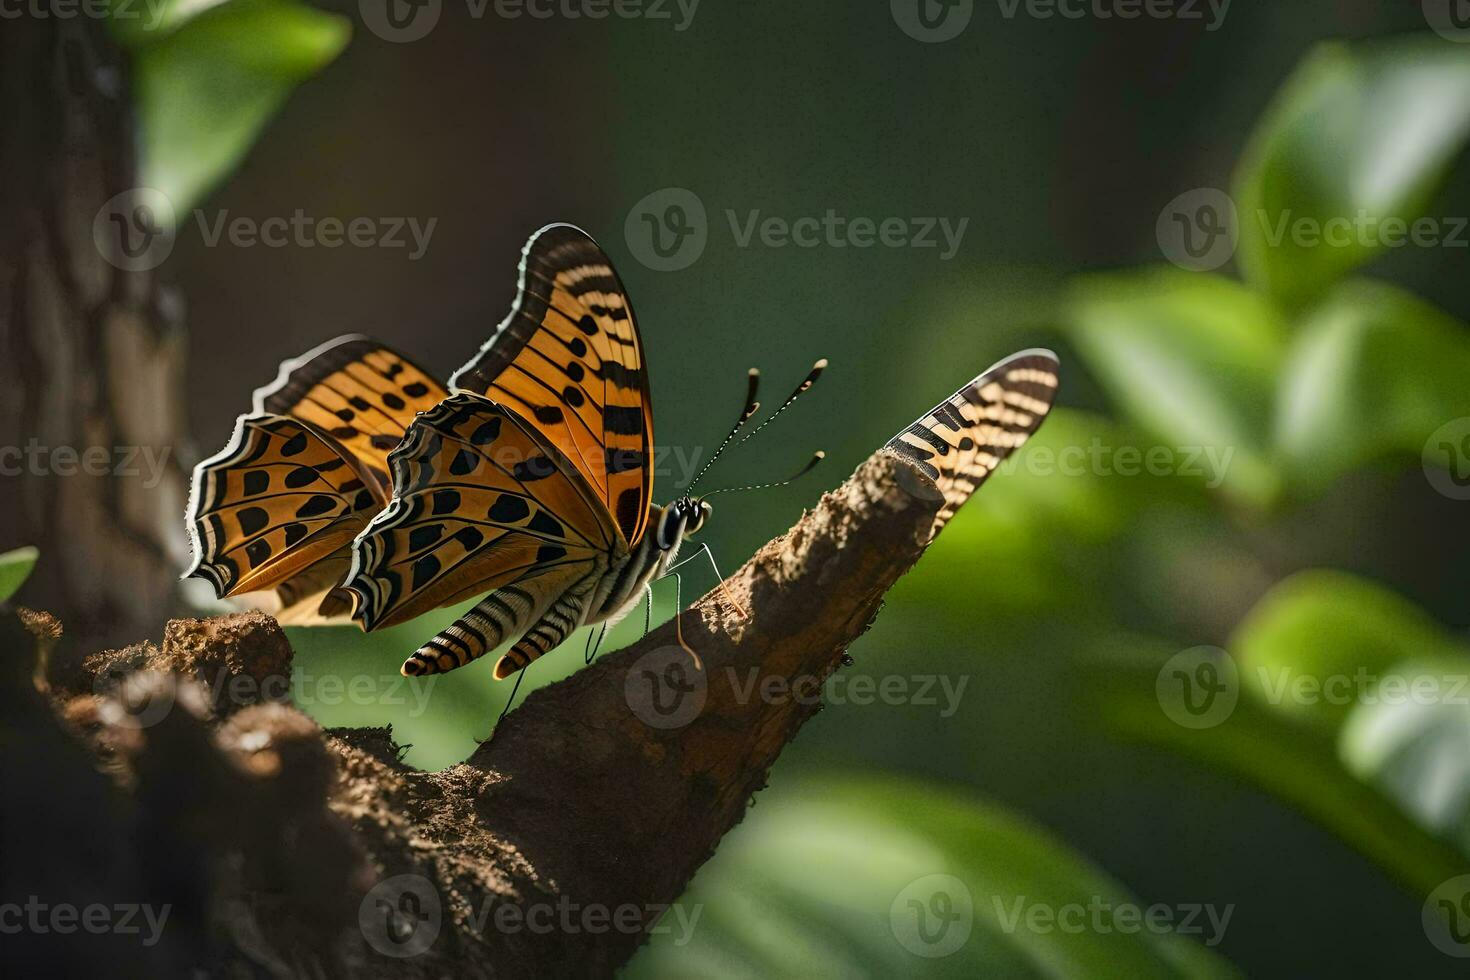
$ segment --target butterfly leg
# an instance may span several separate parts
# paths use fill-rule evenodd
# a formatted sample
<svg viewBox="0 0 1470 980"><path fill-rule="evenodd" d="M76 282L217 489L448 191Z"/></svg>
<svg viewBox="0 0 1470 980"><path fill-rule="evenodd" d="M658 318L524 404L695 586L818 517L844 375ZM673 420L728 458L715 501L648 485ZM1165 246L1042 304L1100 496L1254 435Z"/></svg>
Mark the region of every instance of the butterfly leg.
<svg viewBox="0 0 1470 980"><path fill-rule="evenodd" d="M643 634L645 637L651 629L651 620L653 605L653 593L651 583L645 585L645 624Z"/></svg>
<svg viewBox="0 0 1470 980"><path fill-rule="evenodd" d="M697 669L702 670L702 660L698 655L684 640L682 636L682 625L681 576L676 572L671 571L667 573L674 579L676 590L676 615L675 619L676 631L676 637L678 644L692 659Z"/></svg>
<svg viewBox="0 0 1470 980"><path fill-rule="evenodd" d="M596 633L596 639L593 643L593 631L589 628L588 637L588 644L584 651L584 665L590 665L596 657L608 626L605 620L599 627Z"/></svg>
<svg viewBox="0 0 1470 980"><path fill-rule="evenodd" d="M702 554L707 557L717 579L718 586L727 601L743 618L749 619L749 613L734 599L733 595L725 584L724 578L716 564L711 551L707 543L702 543L696 553L678 561L664 573L670 574L683 565L698 558Z"/></svg>
<svg viewBox="0 0 1470 980"><path fill-rule="evenodd" d="M498 717L495 728L498 729L499 725L506 715L511 709L513 705L520 686L529 669L529 664L526 668L522 668L517 674L515 682L509 696Z"/></svg>

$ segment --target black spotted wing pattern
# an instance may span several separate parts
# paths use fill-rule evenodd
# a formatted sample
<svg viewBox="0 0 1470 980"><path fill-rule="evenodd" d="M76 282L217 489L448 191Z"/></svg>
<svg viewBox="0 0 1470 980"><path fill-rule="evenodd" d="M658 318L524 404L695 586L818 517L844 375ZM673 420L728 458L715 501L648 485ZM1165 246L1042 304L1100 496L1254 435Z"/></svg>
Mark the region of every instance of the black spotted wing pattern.
<svg viewBox="0 0 1470 980"><path fill-rule="evenodd" d="M193 545L194 561L185 574L208 579L221 597L273 589L301 575L312 566L342 552L385 502L385 491L373 475L327 433L301 420L270 413L241 416L226 450L196 466L186 521Z"/></svg>
<svg viewBox="0 0 1470 980"><path fill-rule="evenodd" d="M644 531L652 497L652 407L643 348L630 301L610 259L590 236L572 225L554 223L534 233L523 250L518 295L512 310L480 352L451 378L451 387L485 395L520 415L566 456L606 507L626 545L635 545Z"/></svg>
<svg viewBox="0 0 1470 980"><path fill-rule="evenodd" d="M458 392L415 420L401 445L389 456L394 497L354 543L352 570L344 586L357 596L356 616L366 630L405 621L432 609L462 601L522 581L572 581L606 566L609 556L619 552L618 531L599 499L556 446L512 411L472 392ZM545 576L555 568L568 575Z"/></svg>

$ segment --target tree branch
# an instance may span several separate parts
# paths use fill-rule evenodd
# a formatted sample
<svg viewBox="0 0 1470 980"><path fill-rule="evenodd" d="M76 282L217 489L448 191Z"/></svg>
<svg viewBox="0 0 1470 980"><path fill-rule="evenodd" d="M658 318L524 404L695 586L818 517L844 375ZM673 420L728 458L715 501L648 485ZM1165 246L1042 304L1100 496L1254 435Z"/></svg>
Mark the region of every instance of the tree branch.
<svg viewBox="0 0 1470 980"><path fill-rule="evenodd" d="M91 657L77 674L52 677L59 711L113 772L114 795L132 796L144 843L122 886L192 904L193 912L144 957L228 970L245 962L278 974L430 976L608 975L625 962L745 809L783 747L818 709L821 685L877 614L883 595L926 548L939 500L931 484L898 458L878 453L785 534L767 544L725 583L681 615L682 640L702 659L702 671L678 644L675 623L528 697L465 762L435 774L403 766L388 729L320 730L294 707L250 696L289 669L290 649L275 622L259 614L170 623L161 648L146 644ZM35 795L68 799L53 781ZM66 778L90 779L71 763Z"/></svg>

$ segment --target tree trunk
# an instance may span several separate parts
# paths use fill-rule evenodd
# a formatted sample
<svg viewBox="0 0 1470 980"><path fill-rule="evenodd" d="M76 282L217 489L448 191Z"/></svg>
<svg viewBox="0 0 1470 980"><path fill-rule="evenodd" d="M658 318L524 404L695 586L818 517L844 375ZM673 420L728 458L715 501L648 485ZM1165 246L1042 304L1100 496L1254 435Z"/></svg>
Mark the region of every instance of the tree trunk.
<svg viewBox="0 0 1470 980"><path fill-rule="evenodd" d="M42 558L20 599L59 614L81 650L149 635L176 607L176 576L186 552L182 519L186 490L181 382L185 348L178 300L159 286L153 268L172 243L164 237L140 254L123 249L117 233L146 212L139 212L129 79L126 61L99 19L42 17L8 21L0 38L0 88L7 120L0 132L0 385L0 549L35 544Z"/></svg>

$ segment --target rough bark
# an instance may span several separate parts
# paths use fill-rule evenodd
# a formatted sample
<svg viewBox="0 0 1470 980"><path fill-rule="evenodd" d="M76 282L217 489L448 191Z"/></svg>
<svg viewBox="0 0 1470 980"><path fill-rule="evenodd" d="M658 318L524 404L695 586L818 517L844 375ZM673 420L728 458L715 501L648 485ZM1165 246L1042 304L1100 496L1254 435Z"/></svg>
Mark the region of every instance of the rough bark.
<svg viewBox="0 0 1470 980"><path fill-rule="evenodd" d="M129 208L135 173L126 66L97 17L9 19L0 33L0 92L6 119L0 130L0 361L0 549L36 544L43 556L26 598L63 616L73 635L102 643L118 643L147 632L175 609L176 575L186 546L178 517L184 506L182 378L183 342L176 298L160 288L151 269L120 269L94 237L94 227L113 228L106 211Z"/></svg>
<svg viewBox="0 0 1470 980"><path fill-rule="evenodd" d="M439 773L405 767L387 729L323 731L288 703L260 698L290 668L291 650L275 621L258 613L170 623L161 642L92 655L79 667L49 669L50 710L14 656L4 658L3 717L20 730L0 741L9 786L0 829L7 842L30 839L45 861L5 860L0 895L52 895L51 901L167 902L174 912L155 947L108 935L111 944L57 944L55 936L26 935L11 949L15 964L83 968L102 962L155 969L203 968L212 975L421 976L607 976L627 960L746 808L784 746L819 708L820 682L844 663L848 646L871 624L886 591L924 551L937 505L933 488L903 462L880 453L726 581L681 616L683 640L702 660L701 671L677 643L674 623L527 698L466 761ZM83 756L83 743L103 765L100 776Z"/></svg>

